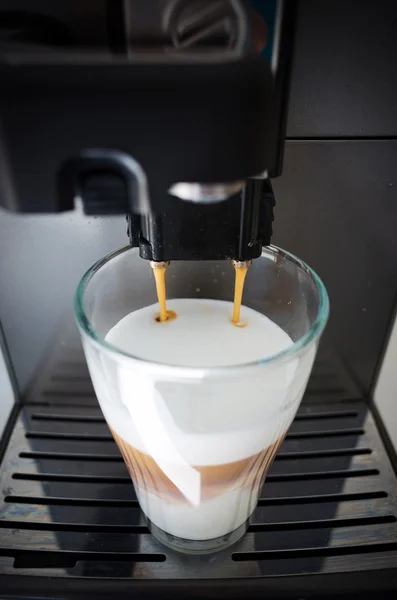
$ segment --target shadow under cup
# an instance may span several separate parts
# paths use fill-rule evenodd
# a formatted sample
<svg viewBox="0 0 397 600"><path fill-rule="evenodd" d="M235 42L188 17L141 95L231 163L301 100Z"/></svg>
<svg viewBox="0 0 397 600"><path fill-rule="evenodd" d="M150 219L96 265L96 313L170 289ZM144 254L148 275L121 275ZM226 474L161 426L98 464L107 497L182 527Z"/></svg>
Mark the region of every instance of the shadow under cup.
<svg viewBox="0 0 397 600"><path fill-rule="evenodd" d="M153 275L147 262L139 258L138 250L127 247L112 253L94 265L83 278L78 287L75 300L75 310L90 374L102 411L122 454L134 484L139 502L154 536L165 545L186 553L205 553L225 548L235 542L244 534L257 503L266 474L296 414L313 364L319 339L328 318L328 297L323 284L314 272L297 258L275 247L267 247L249 269L244 290L243 304L265 315L289 335L292 341L290 347L275 355L267 356L265 338L263 356L255 363L219 368L194 368L173 366L142 360L117 349L105 340L106 335L127 314L157 302ZM203 262L173 262L167 272L167 298L201 298L233 301L234 271L229 261Z"/></svg>

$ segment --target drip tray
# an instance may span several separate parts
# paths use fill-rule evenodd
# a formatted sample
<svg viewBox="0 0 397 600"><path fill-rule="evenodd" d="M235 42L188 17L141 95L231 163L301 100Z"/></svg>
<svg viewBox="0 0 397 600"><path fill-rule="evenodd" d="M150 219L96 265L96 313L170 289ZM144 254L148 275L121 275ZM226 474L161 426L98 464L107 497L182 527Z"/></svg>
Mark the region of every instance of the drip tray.
<svg viewBox="0 0 397 600"><path fill-rule="evenodd" d="M375 425L363 401L338 404L303 404L269 474L249 531L243 540L227 551L207 557L182 556L160 546L147 531L126 469L98 408L90 407L24 407L17 420L1 470L0 572L3 576L1 589L19 590L24 577L47 578L127 578L133 580L236 578L260 578L265 591L268 579L286 575L360 572L365 580L373 569L395 569L397 565L396 481ZM378 588L387 581L387 577L377 583Z"/></svg>
<svg viewBox="0 0 397 600"><path fill-rule="evenodd" d="M2 593L37 597L86 598L89 592L99 597L169 598L302 597L343 596L397 589L397 481L372 415L364 401L350 399L356 397L342 382L343 378L320 361L315 368L307 395L268 476L248 533L240 542L225 551L207 556L184 556L163 547L154 540L146 528L128 473L95 400L86 369L75 352L73 360L52 353L51 364L46 366L26 404L20 409L0 470L0 589Z"/></svg>

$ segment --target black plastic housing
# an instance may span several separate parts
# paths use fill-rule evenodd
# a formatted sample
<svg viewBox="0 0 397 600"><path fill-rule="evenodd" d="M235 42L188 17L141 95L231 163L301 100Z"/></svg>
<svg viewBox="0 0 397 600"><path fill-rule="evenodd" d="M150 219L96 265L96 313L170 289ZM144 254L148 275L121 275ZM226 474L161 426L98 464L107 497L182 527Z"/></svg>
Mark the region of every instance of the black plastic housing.
<svg viewBox="0 0 397 600"><path fill-rule="evenodd" d="M86 177L111 176L131 187L131 175L121 157L134 159L142 168L149 186L148 202L142 204L138 193L111 197L103 187L99 204L82 201L86 214L163 214L162 201L170 186L178 182L214 183L244 180L266 171L273 177L281 172L296 2L275 2L275 15L269 15L269 30L279 33L269 40L267 52L258 56L254 41L254 3L247 1L209 3L208 7L222 4L225 14L213 14L215 24L226 23L230 38L209 37L204 45L180 47L174 37L174 25L188 27L192 17L183 13L189 4L165 0L161 2L130 2L133 18L129 19L120 2L92 3L83 10L77 2L71 16L69 38L58 32L59 44L50 43L55 29L44 13L39 20L30 14L31 4L26 3L29 15L16 12L12 17L13 28L5 27L11 15L0 6L1 21L6 31L0 41L0 76L2 84L0 103L2 168L0 175L0 205L17 213L48 213L71 210ZM196 20L201 14L200 3L189 3ZM208 30L199 17L196 27L203 35ZM110 33L99 43L97 37L105 28ZM87 153L94 152L100 164L94 165ZM161 22L165 30L157 30Z"/></svg>
<svg viewBox="0 0 397 600"><path fill-rule="evenodd" d="M145 216L130 215L128 230L131 246L139 246L141 258L155 261L178 260L221 260L225 259L250 260L259 257L263 247L271 242L274 198L271 184L268 179L250 179L241 193L235 195L225 201L213 204L199 204L184 201L169 195L163 199L164 213L160 216L143 215Z"/></svg>
<svg viewBox="0 0 397 600"><path fill-rule="evenodd" d="M81 61L74 65L66 64L60 68L51 64L19 65L0 64L0 75L3 85L0 101L0 112L3 122L1 138L4 142L5 159L2 165L0 204L15 211L47 213L73 209L82 174L104 172L125 177L125 163L114 159L114 152L120 152L124 158L132 157L143 168L149 187L150 206L141 206L139 193L127 197L128 207L120 206L117 212L149 212L159 214L163 212L162 201L171 185L178 181L212 183L242 180L262 172L270 162L271 139L267 135L272 114L272 81L269 66L260 56L246 56L232 62L203 61L197 64L156 57L130 63L88 64ZM96 214L115 214L110 195L106 204L97 209ZM87 150L101 156L100 165L92 165Z"/></svg>

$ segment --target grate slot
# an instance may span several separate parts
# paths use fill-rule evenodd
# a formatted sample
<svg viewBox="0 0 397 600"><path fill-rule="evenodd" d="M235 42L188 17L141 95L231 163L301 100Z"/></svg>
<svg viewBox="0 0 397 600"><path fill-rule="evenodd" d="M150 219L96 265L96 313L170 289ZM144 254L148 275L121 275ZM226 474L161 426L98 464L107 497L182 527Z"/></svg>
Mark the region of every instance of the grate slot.
<svg viewBox="0 0 397 600"><path fill-rule="evenodd" d="M275 462L290 460L303 459L326 458L352 456L368 455L372 453L372 448L355 448L348 448L320 450L313 450L297 452L280 452L275 458ZM120 457L112 455L75 453L47 453L41 452L39 458L53 458L59 460L92 460L116 462L121 462ZM20 452L20 458L32 458L31 452ZM92 441L99 441L88 438L83 438ZM41 439L41 436L38 436L34 439ZM35 459L40 454L36 452ZM44 434L43 439L48 439ZM48 438L51 439L57 439L55 438Z"/></svg>
<svg viewBox="0 0 397 600"><path fill-rule="evenodd" d="M321 438L328 437L351 436L359 436L365 433L364 429L360 428L345 428L347 429L323 430L319 431L315 430L313 431L293 432L289 432L286 437L286 439L296 439Z"/></svg>
<svg viewBox="0 0 397 600"><path fill-rule="evenodd" d="M301 530L329 528L337 528L395 523L397 519L394 515L384 515L373 517L366 517L295 521L268 523L257 523L249 525L248 533L259 532L292 531ZM148 528L143 525L118 525L96 524L86 523L82 524L74 523L46 523L40 522L9 520L11 521L0 521L0 529L16 529L36 531L55 531L98 533L149 534Z"/></svg>
<svg viewBox="0 0 397 600"><path fill-rule="evenodd" d="M327 419L327 420L331 419L348 418L355 418L359 415L358 411L350 410L336 410L338 411L326 412L322 412L297 414L294 421L318 420Z"/></svg>
<svg viewBox="0 0 397 600"><path fill-rule="evenodd" d="M390 523L395 523L397 520L394 515L383 515L385 516L348 518L314 520L302 521L295 521L280 523L261 523L250 525L248 532L261 532L284 531L288 531L312 529L348 527L356 526L381 524Z"/></svg>
<svg viewBox="0 0 397 600"><path fill-rule="evenodd" d="M124 477L84 475L65 474L45 473L14 473L12 479L19 480L45 482L86 483L105 484L131 484L131 478L126 476Z"/></svg>
<svg viewBox="0 0 397 600"><path fill-rule="evenodd" d="M274 458L277 461L317 458L326 458L350 456L369 455L372 453L372 449L363 447L364 448L347 448L323 450L319 450L296 452L281 452Z"/></svg>
<svg viewBox="0 0 397 600"><path fill-rule="evenodd" d="M268 497L259 499L258 506L306 504L313 504L326 502L330 503L387 498L388 495L384 490L375 491L314 495L279 497ZM76 482L78 483L123 484L131 485L131 481L129 477L103 477L87 476L83 482L82 477L68 475L64 476L54 474L44 475L29 476L29 479L43 481L60 481L70 483ZM137 500L129 500L117 499L115 500L92 498L75 499L82 506L110 506L111 504L117 507L139 507ZM25 479L25 477L16 477L14 474L14 479Z"/></svg>
<svg viewBox="0 0 397 600"><path fill-rule="evenodd" d="M384 491L374 491L372 492L342 493L318 495L319 494L308 496L274 497L260 498L257 506L295 505L296 504L313 504L327 502L338 502L360 500L365 500L385 498L389 495Z"/></svg>
<svg viewBox="0 0 397 600"><path fill-rule="evenodd" d="M62 551L53 552L44 550L36 551L27 551L20 549L0 549L0 556L4 556L14 558L14 568L35 568L39 569L54 568L74 568L79 561L104 561L109 562L118 561L139 562L165 562L166 556L160 553L156 554L132 553L125 552L121 553L84 552Z"/></svg>
<svg viewBox="0 0 397 600"><path fill-rule="evenodd" d="M50 496L42 497L9 495L4 497L4 502L18 504L26 504L50 506L67 506L71 507L76 506L84 506L129 507L139 508L139 504L137 500L125 500L95 499L90 499L51 497ZM129 482L131 485L131 480Z"/></svg>
<svg viewBox="0 0 397 600"><path fill-rule="evenodd" d="M4 497L4 502L11 503L46 505L64 505L77 506L86 505L87 501L92 505L92 502L98 502L107 506L113 505L113 502L121 506L121 502L125 502L124 506L132 506L131 501L113 500L69 498L68 497L34 496L9 494ZM379 475L379 471L375 469L358 469L354 471L347 471L347 475L341 475L342 471L315 473L295 473L284 475L268 475L266 480L276 482L292 480L299 481L304 480L338 478L349 476L350 477L368 476ZM122 483L131 484L131 479L127 477L122 480L118 477L118 483ZM113 478L110 482L116 483ZM92 478L88 481L92 482ZM94 482L98 483L98 479Z"/></svg>
<svg viewBox="0 0 397 600"><path fill-rule="evenodd" d="M123 463L123 458L119 455L91 454L64 453L48 452L34 452L24 451L19 453L19 457L25 459L34 459L32 460L41 459L52 460L75 461L87 461L110 462L116 462Z"/></svg>
<svg viewBox="0 0 397 600"><path fill-rule="evenodd" d="M361 436L366 432L361 428L347 428L345 429L326 430L316 431L293 431L288 433L285 440L300 439L312 439L329 437L352 436ZM52 439L66 439L78 441L113 441L111 434L89 434L55 433L37 432L26 432L25 437L33 439L35 438Z"/></svg>
<svg viewBox="0 0 397 600"><path fill-rule="evenodd" d="M355 469L346 469L323 471L319 471L295 473L268 474L266 478L266 482L280 482L294 480L305 480L355 477L379 475L379 469L367 468L366 467ZM123 463L121 456L103 455L73 455L36 452L22 452L19 454L20 458L37 459L46 459L71 461L74 460L81 460L85 462L91 461ZM93 476L85 476L81 476L80 481L85 477L90 481L94 481ZM126 477L125 480L130 482L130 478ZM115 481L111 476L108 480Z"/></svg>
<svg viewBox="0 0 397 600"><path fill-rule="evenodd" d="M94 422L105 423L104 417L100 415L72 415L52 413L48 414L44 413L34 413L30 416L32 420L51 421L72 422L74 421L81 422Z"/></svg>
<svg viewBox="0 0 397 600"><path fill-rule="evenodd" d="M96 533L134 534L149 534L149 531L147 527L142 525L114 525L83 523L85 524L71 523L50 523L26 521L9 520L11 521L0 521L0 529L16 529L32 531L71 532Z"/></svg>
<svg viewBox="0 0 397 600"><path fill-rule="evenodd" d="M109 442L113 442L113 437L108 434L90 434L68 433L57 433L34 431L29 431L24 435L28 439L50 439L55 440L86 441L94 441Z"/></svg>
<svg viewBox="0 0 397 600"><path fill-rule="evenodd" d="M302 481L307 480L343 478L344 479L354 477L374 476L379 475L379 470L370 468L362 468L360 469L350 469L342 470L300 473L270 474L266 476L266 482Z"/></svg>
<svg viewBox="0 0 397 600"><path fill-rule="evenodd" d="M386 543L358 544L340 547L321 547L302 549L276 550L270 550L247 552L236 552L232 554L232 561L257 561L273 559L277 559L314 558L318 558L364 554L397 551L397 542L388 542Z"/></svg>

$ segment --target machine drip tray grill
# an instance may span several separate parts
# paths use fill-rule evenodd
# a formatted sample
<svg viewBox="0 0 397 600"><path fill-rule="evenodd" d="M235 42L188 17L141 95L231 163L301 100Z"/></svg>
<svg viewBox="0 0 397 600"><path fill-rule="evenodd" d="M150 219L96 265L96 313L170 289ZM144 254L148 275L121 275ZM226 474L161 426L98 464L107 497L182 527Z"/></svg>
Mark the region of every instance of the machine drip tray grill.
<svg viewBox="0 0 397 600"><path fill-rule="evenodd" d="M86 369L79 357L53 353L19 414L1 465L0 516L0 590L6 593L30 594L65 598L81 592L145 597L145 592L160 597L247 597L269 593L291 595L343 593L397 588L397 481L378 430L366 403L346 384L343 373L325 363L316 365L309 389L288 435L270 471L248 532L242 540L228 550L205 557L185 556L164 548L154 540L147 530L127 471L96 402Z"/></svg>

